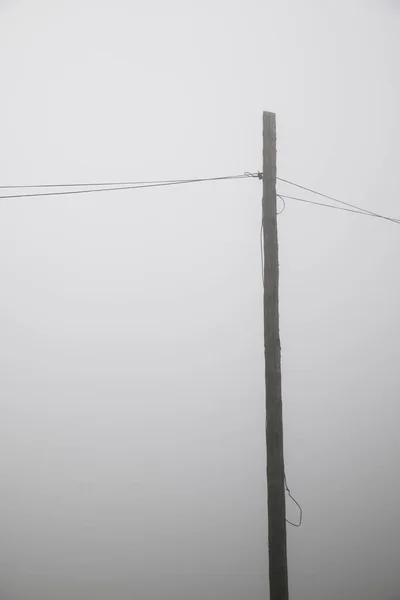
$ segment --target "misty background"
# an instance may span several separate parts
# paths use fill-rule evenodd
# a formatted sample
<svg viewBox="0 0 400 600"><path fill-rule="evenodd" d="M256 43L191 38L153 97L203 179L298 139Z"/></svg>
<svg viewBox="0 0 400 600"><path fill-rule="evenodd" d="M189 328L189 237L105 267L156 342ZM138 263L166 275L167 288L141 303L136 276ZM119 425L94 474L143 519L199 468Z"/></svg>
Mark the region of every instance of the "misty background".
<svg viewBox="0 0 400 600"><path fill-rule="evenodd" d="M0 200L0 600L205 600L260 600L268 597L263 330L260 232L262 184L256 178L176 187L68 196ZM277 112L278 175L377 212L400 217L398 170L400 129L399 110L400 5L393 1L204 0L200 2L51 0L0 0L0 185L209 177L261 170L262 110ZM394 223L289 201L278 221L280 248L280 299L286 472L290 489L305 511L301 529L288 528L288 559L291 597L297 600L400 599L399 482L400 231ZM319 201L307 193L279 183L279 192ZM298 520L297 508L287 499L287 518Z"/></svg>

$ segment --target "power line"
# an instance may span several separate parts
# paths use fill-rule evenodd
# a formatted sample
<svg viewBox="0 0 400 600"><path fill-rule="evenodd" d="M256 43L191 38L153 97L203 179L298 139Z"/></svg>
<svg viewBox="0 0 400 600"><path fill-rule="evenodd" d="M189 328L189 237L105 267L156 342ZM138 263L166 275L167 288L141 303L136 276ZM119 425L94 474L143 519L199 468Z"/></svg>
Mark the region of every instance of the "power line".
<svg viewBox="0 0 400 600"><path fill-rule="evenodd" d="M91 182L69 183L56 183L34 184L25 185L21 184L15 185L0 185L0 189L28 189L51 188L85 187L89 187L120 186L142 185L151 184L160 184L164 183L167 184L185 181L180 179L174 180L157 180L135 181L124 181L120 182L116 181L108 182Z"/></svg>
<svg viewBox="0 0 400 600"><path fill-rule="evenodd" d="M72 195L137 189L170 186L197 183L232 180L250 178L255 178L262 179L263 175L261 172L246 172L241 174L226 176L205 178L187 179L165 180L110 182L91 182L55 184L4 185L0 185L0 189L39 189L68 187L67 188L83 187L89 189L70 190L16 194L0 195L0 199L12 199L38 197ZM384 219L395 223L400 224L400 219L393 218L388 216L379 214L346 202L337 199L331 196L282 178L277 177L278 180L352 208L347 209L283 194L276 194L283 201L283 207L277 214L282 214L286 207L284 198L334 209Z"/></svg>
<svg viewBox="0 0 400 600"><path fill-rule="evenodd" d="M256 173L246 172L243 174L220 178L205 178L189 180L187 179L159 180L133 181L122 181L100 182L61 183L30 184L26 185L22 184L14 185L0 185L0 189L23 189L46 188L75 187L80 187L127 186L131 186L153 184L169 184L182 183L188 181L205 181L221 179L249 178L262 178L262 174L258 172Z"/></svg>
<svg viewBox="0 0 400 600"><path fill-rule="evenodd" d="M298 188L309 192L354 209L358 212L379 218L391 221L400 224L400 219L398 219L379 214L369 210L347 202L340 200L336 198L310 188L301 185L286 179L281 178L277 177L278 180ZM330 206L328 205L324 205L320 204L323 206ZM289 196L283 196L289 198Z"/></svg>
<svg viewBox="0 0 400 600"><path fill-rule="evenodd" d="M400 224L400 220L368 211L369 212L364 212L361 208L360 210L352 209L348 209L314 201L309 200L302 198L291 196L285 195L281 195L282 198L291 199L297 201L315 205L351 213L366 216L388 220L397 224Z"/></svg>
<svg viewBox="0 0 400 600"><path fill-rule="evenodd" d="M191 183L228 180L250 178L256 178L260 176L256 173L246 172L242 174L218 177L204 178L165 180L139 181L113 182L93 182L54 184L6 185L0 185L0 189L28 189L72 187L87 187L95 189L74 190L59 192L39 192L35 193L0 196L0 198L8 198L33 197L49 195L60 195L109 191L115 191L123 189L132 189L152 187L158 187ZM103 187L105 186L113 186L111 187Z"/></svg>

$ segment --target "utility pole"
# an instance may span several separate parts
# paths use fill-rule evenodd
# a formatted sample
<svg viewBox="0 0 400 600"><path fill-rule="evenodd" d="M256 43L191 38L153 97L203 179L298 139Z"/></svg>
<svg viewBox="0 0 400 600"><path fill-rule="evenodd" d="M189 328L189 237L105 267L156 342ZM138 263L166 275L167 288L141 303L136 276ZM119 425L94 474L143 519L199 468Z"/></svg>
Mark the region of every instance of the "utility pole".
<svg viewBox="0 0 400 600"><path fill-rule="evenodd" d="M279 297L278 293L279 277L276 196L276 119L274 113L263 112L263 188L262 211L264 258L264 336L265 362L266 404L267 489L268 497L268 531L270 600L288 600L288 581L286 535L285 482L283 447L283 431L281 385L281 354L279 328Z"/></svg>

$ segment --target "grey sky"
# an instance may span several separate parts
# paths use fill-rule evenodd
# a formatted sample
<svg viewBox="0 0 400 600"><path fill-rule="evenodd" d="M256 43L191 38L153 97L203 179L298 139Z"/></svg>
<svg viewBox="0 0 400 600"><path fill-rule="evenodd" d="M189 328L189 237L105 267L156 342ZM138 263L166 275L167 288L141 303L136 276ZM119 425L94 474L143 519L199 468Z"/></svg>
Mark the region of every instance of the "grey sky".
<svg viewBox="0 0 400 600"><path fill-rule="evenodd" d="M182 600L259 600L268 596L261 270L259 241L261 186L257 179L83 196L4 200L0 204L0 469L0 592L9 600L165 599ZM373 210L400 217L398 182L400 14L396 1L282 1L129 2L0 0L0 185L45 182L166 179L236 174L261 169L261 111L277 112L279 175ZM286 466L289 486L304 508L304 526L287 532L291 593L296 600L371 600L400 597L400 549L398 456L400 288L398 270L400 229L391 223L288 201L280 220L281 322ZM296 508L288 502L288 516L297 519ZM281 193L293 193L294 189L281 184Z"/></svg>

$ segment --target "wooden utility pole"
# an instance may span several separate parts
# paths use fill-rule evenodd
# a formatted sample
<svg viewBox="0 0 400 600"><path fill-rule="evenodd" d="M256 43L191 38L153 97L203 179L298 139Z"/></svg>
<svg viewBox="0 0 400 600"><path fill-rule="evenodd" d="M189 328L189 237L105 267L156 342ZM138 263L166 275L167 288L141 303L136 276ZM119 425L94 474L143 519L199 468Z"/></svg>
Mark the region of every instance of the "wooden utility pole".
<svg viewBox="0 0 400 600"><path fill-rule="evenodd" d="M279 297L278 293L279 275L276 196L276 119L274 113L263 112L263 188L262 211L264 254L264 338L265 360L266 403L267 488L268 498L268 532L270 600L288 600L288 585L286 531L285 486L281 384L281 354L279 328Z"/></svg>

